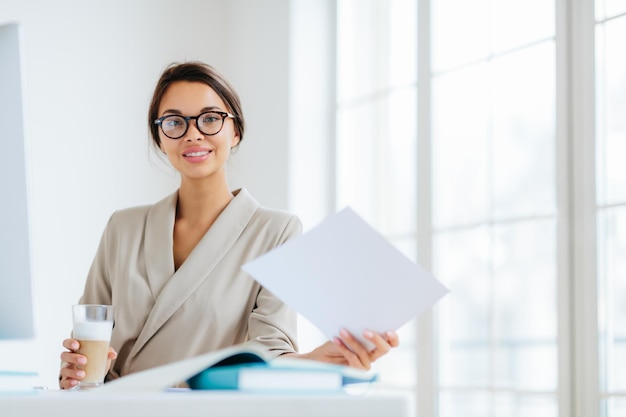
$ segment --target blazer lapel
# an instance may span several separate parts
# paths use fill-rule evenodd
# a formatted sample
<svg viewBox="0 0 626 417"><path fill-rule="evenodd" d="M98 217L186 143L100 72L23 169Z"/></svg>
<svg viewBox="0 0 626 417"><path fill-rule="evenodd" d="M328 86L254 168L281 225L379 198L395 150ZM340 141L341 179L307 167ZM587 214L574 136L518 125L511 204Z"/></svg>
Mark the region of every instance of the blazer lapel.
<svg viewBox="0 0 626 417"><path fill-rule="evenodd" d="M171 278L175 271L173 255L173 230L175 221L178 192L175 192L152 206L147 215L144 239L144 258L146 263L145 267L150 288L154 300L156 300L165 285Z"/></svg>
<svg viewBox="0 0 626 417"><path fill-rule="evenodd" d="M154 285L155 303L141 332L131 351L127 365L159 329L194 292L207 277L240 236L258 207L258 202L243 188L237 191L235 197L224 210L178 270L174 273L173 256L173 219L170 226L168 215L161 211L162 207L155 206L154 215L150 211L147 221L145 249L145 258L155 265L146 265L149 283ZM149 238L163 239L167 245L156 242L149 243ZM176 198L173 205L175 213ZM165 220L167 227L161 222ZM172 207L168 202L165 206ZM157 286L162 290L156 290Z"/></svg>

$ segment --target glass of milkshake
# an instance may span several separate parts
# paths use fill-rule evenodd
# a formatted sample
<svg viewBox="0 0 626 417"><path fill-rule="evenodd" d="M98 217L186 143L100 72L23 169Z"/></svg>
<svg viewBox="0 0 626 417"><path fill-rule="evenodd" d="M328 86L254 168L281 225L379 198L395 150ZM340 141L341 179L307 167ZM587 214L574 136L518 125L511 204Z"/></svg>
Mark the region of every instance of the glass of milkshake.
<svg viewBox="0 0 626 417"><path fill-rule="evenodd" d="M72 306L73 318L73 338L77 340L80 344L79 349L75 352L84 355L87 359L87 364L78 366L78 368L85 371L85 377L77 386L78 390L92 388L103 384L106 371L106 365L113 324L113 306L109 305L99 305L88 304L84 305L76 305Z"/></svg>

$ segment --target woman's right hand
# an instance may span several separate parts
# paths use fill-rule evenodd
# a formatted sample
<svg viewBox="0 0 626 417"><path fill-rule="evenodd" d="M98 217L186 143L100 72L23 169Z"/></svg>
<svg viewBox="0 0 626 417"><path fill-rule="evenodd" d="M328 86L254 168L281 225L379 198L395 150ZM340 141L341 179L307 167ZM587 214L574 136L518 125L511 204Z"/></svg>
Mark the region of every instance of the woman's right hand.
<svg viewBox="0 0 626 417"><path fill-rule="evenodd" d="M83 355L76 353L80 346L79 342L74 339L64 339L63 346L69 350L61 353L62 366L60 372L60 389L70 389L76 387L81 380L85 377L85 371L77 368L80 366L84 366L87 362L87 358ZM106 370L107 373L110 368L112 362L117 356L117 352L111 347L109 347Z"/></svg>

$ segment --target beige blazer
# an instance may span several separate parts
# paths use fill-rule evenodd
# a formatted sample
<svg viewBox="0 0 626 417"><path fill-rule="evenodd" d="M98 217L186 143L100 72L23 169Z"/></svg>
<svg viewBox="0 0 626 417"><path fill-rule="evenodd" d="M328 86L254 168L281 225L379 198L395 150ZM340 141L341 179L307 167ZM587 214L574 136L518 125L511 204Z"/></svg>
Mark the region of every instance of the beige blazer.
<svg viewBox="0 0 626 417"><path fill-rule="evenodd" d="M301 233L301 222L295 215L262 207L245 189L236 190L234 197L178 270L174 271L173 250L173 231L177 198L177 191L153 205L131 208L115 212L108 222L89 273L80 303L114 304L115 321L111 344L119 354L111 368L107 380L160 365L241 343L247 343L263 349L271 357L296 350L296 314L239 268L243 264L280 245L292 237Z"/></svg>

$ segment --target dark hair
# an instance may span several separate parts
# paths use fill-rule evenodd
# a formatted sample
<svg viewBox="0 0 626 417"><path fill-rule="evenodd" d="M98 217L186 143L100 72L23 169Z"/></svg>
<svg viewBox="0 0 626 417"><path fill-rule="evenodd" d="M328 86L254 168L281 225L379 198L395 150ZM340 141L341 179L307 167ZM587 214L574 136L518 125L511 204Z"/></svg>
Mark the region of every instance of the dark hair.
<svg viewBox="0 0 626 417"><path fill-rule="evenodd" d="M205 84L212 88L224 102L227 107L227 111L231 113L235 116L234 120L235 128L239 135L239 142L243 139L244 129L244 119L240 100L238 94L228 81L211 66L201 62L193 61L194 62L178 63L171 64L162 74L156 85L148 112L148 120L149 128L153 142L160 148L159 128L154 122L158 117L158 111L163 96L170 85L175 82L179 81L200 82Z"/></svg>

